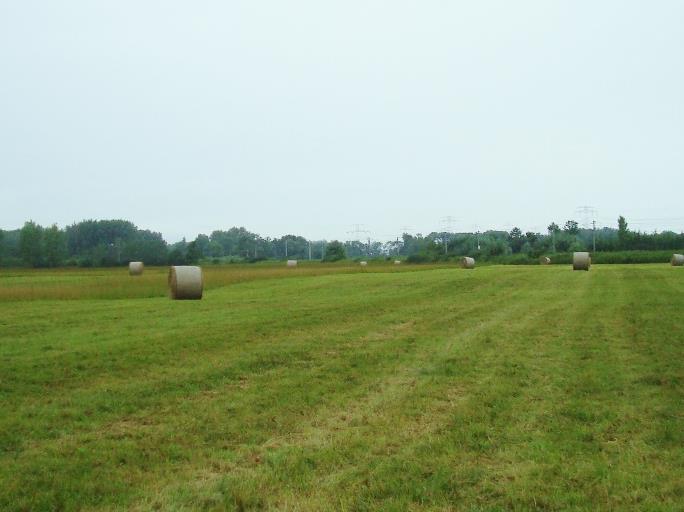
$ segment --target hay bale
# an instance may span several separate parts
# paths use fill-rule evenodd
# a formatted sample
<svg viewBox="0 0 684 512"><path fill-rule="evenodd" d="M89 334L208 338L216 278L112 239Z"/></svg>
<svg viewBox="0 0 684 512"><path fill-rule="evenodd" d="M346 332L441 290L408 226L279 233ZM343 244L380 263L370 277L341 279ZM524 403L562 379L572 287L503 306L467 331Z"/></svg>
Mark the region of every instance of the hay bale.
<svg viewBox="0 0 684 512"><path fill-rule="evenodd" d="M671 261L672 266L684 266L684 255L680 254L673 254Z"/></svg>
<svg viewBox="0 0 684 512"><path fill-rule="evenodd" d="M142 275L143 273L144 267L144 263L139 261L134 261L136 262L130 262L129 265L129 275L134 276Z"/></svg>
<svg viewBox="0 0 684 512"><path fill-rule="evenodd" d="M397 265L401 264L401 261L400 260L396 260L395 259L394 264Z"/></svg>
<svg viewBox="0 0 684 512"><path fill-rule="evenodd" d="M298 261L296 260L287 260L287 267L296 267L298 263Z"/></svg>
<svg viewBox="0 0 684 512"><path fill-rule="evenodd" d="M364 267L367 266L367 262L366 261L362 261L361 260L360 265Z"/></svg>
<svg viewBox="0 0 684 512"><path fill-rule="evenodd" d="M461 259L460 266L465 269L474 269L475 267L475 262L474 258L470 257L464 257L462 258Z"/></svg>
<svg viewBox="0 0 684 512"><path fill-rule="evenodd" d="M545 265L549 265L551 262L550 258L549 258L545 256L541 256L539 260L540 264Z"/></svg>
<svg viewBox="0 0 684 512"><path fill-rule="evenodd" d="M582 270L589 271L591 264L591 258L589 252L573 252L573 270Z"/></svg>
<svg viewBox="0 0 684 512"><path fill-rule="evenodd" d="M186 299L191 300L197 300L202 298L203 290L203 276L201 267L197 266L171 266L168 275L168 282L170 293L170 297L175 300L182 300Z"/></svg>

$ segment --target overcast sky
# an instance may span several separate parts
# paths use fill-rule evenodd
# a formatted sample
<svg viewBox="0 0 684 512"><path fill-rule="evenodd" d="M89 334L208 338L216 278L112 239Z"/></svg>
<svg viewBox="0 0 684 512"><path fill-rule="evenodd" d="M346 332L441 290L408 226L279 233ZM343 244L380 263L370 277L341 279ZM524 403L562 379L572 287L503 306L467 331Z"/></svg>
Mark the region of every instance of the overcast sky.
<svg viewBox="0 0 684 512"><path fill-rule="evenodd" d="M0 228L19 228L26 219L63 226L87 218L126 218L143 228L161 231L169 242L237 224L270 237L294 232L312 238L347 238L353 224L360 223L377 239L396 238L405 226L422 233L443 229L442 218L452 215L454 230L520 227L542 231L551 221L582 220L575 208L585 205L596 207L598 224L613 225L618 214L625 214L634 228L684 230L684 2L678 1L361 1L60 1L0 0Z"/></svg>

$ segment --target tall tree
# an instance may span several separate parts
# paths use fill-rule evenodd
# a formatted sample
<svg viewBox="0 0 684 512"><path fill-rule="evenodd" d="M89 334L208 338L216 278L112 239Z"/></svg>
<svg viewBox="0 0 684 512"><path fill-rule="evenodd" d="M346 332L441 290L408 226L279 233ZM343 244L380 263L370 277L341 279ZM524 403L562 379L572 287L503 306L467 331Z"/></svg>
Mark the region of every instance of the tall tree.
<svg viewBox="0 0 684 512"><path fill-rule="evenodd" d="M198 234L195 240L198 249L201 257L208 257L210 254L210 244L211 242L208 236L204 234Z"/></svg>
<svg viewBox="0 0 684 512"><path fill-rule="evenodd" d="M579 227L577 222L573 220L568 220L565 224L563 230L567 233L571 235L577 235L579 232Z"/></svg>
<svg viewBox="0 0 684 512"><path fill-rule="evenodd" d="M50 267L56 267L62 265L67 255L66 233L59 229L55 223L50 227L45 229L43 235L44 263Z"/></svg>
<svg viewBox="0 0 684 512"><path fill-rule="evenodd" d="M43 265L44 258L43 251L43 228L32 221L27 221L22 228L20 232L20 254L23 261L28 264L34 267L38 267Z"/></svg>
<svg viewBox="0 0 684 512"><path fill-rule="evenodd" d="M187 264L196 264L199 260L202 255L201 254L200 249L196 241L192 241L187 245L187 249L186 253L185 260Z"/></svg>
<svg viewBox="0 0 684 512"><path fill-rule="evenodd" d="M627 249L629 235L628 234L628 224L624 216L618 216L618 241L620 249Z"/></svg>
<svg viewBox="0 0 684 512"><path fill-rule="evenodd" d="M560 227L554 222L552 222L547 228L548 232L551 237L551 248L552 252L556 253L556 236L560 231Z"/></svg>
<svg viewBox="0 0 684 512"><path fill-rule="evenodd" d="M508 236L511 249L513 253L518 253L521 251L522 247L525 242L521 229L515 226L510 232Z"/></svg>

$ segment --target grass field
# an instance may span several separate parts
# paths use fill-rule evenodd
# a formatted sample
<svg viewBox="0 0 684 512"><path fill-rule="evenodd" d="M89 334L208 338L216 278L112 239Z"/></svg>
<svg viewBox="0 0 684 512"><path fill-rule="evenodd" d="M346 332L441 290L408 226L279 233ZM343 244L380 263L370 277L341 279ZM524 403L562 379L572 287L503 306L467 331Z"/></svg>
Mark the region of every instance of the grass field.
<svg viewBox="0 0 684 512"><path fill-rule="evenodd" d="M453 268L380 266L367 268L319 265L295 269L227 267L207 268L203 301L171 301L165 297L165 271L149 268L141 279L127 277L125 270L3 271L0 275L0 510L235 510L683 510L684 495L684 270L663 265L595 265L590 272L573 272L566 266L488 266L469 271Z"/></svg>

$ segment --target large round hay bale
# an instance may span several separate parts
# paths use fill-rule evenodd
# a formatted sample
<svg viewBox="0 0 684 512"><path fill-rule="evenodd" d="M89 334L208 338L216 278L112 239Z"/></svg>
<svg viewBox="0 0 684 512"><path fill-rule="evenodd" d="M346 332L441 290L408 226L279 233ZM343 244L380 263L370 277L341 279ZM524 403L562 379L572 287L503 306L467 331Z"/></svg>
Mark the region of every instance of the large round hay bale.
<svg viewBox="0 0 684 512"><path fill-rule="evenodd" d="M474 258L470 257L462 257L461 260L460 264L462 268L467 269L474 269L475 267L475 262Z"/></svg>
<svg viewBox="0 0 684 512"><path fill-rule="evenodd" d="M143 274L144 266L143 262L137 261L133 262L129 262L129 275L134 276L142 275Z"/></svg>
<svg viewBox="0 0 684 512"><path fill-rule="evenodd" d="M366 261L362 261L361 260L360 265L364 267L367 266L367 262Z"/></svg>
<svg viewBox="0 0 684 512"><path fill-rule="evenodd" d="M401 261L400 260L396 260L395 259L394 264L397 265L401 264Z"/></svg>
<svg viewBox="0 0 684 512"><path fill-rule="evenodd" d="M684 266L684 255L680 254L673 254L671 261L672 266Z"/></svg>
<svg viewBox="0 0 684 512"><path fill-rule="evenodd" d="M549 258L545 256L541 256L539 260L540 264L545 265L549 265L551 262L550 258Z"/></svg>
<svg viewBox="0 0 684 512"><path fill-rule="evenodd" d="M202 269L198 266L171 266L169 272L168 281L171 298L175 300L193 299L197 300L202 298L203 290L203 278Z"/></svg>
<svg viewBox="0 0 684 512"><path fill-rule="evenodd" d="M589 271L591 264L591 258L589 252L573 252L573 270L582 270Z"/></svg>
<svg viewBox="0 0 684 512"><path fill-rule="evenodd" d="M296 267L298 263L298 261L296 260L287 260L287 267Z"/></svg>

